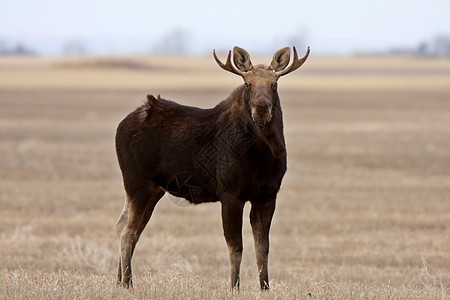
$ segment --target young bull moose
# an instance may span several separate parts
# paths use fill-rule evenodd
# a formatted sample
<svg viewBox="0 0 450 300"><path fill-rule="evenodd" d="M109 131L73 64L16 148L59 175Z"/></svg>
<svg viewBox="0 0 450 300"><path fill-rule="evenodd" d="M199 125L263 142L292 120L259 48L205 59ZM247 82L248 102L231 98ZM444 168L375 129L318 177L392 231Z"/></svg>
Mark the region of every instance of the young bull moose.
<svg viewBox="0 0 450 300"><path fill-rule="evenodd" d="M242 253L242 215L245 202L251 202L250 220L253 232L257 264L261 289L269 289L268 269L269 231L275 207L276 197L286 170L286 154L281 106L277 89L278 78L299 68L306 60L309 54L309 47L305 56L299 60L294 46L294 62L287 68L290 58L290 47L282 48L275 53L270 66L260 65L253 66L248 53L243 48L233 47L233 65L230 60L231 50L224 65L212 51L214 58L220 67L243 78L245 84L235 89L229 97L210 110L184 106L158 97L148 96L146 103L127 116L118 126L116 136L116 150L123 177L126 198L123 210L116 227L120 242L120 254L118 268L118 284L128 288L131 284L131 259L137 242L159 200L166 192L186 199L193 204L221 201L223 231L228 248L231 268L231 288L239 288L239 276Z"/></svg>

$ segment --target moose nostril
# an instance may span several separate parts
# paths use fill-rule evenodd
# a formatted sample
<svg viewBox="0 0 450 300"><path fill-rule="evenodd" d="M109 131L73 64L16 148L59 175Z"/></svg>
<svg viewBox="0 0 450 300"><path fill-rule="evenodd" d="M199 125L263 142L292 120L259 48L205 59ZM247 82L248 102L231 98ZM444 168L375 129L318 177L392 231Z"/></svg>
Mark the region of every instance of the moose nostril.
<svg viewBox="0 0 450 300"><path fill-rule="evenodd" d="M261 100L259 101L255 101L254 103L255 107L257 107L259 109L271 109L272 107L272 105L270 101L266 100Z"/></svg>
<svg viewBox="0 0 450 300"><path fill-rule="evenodd" d="M270 113L270 109L266 106L262 107L257 107L256 110L259 114L265 114Z"/></svg>
<svg viewBox="0 0 450 300"><path fill-rule="evenodd" d="M268 105L264 103L258 103L257 102L256 107L260 109L264 109L269 108L269 105Z"/></svg>

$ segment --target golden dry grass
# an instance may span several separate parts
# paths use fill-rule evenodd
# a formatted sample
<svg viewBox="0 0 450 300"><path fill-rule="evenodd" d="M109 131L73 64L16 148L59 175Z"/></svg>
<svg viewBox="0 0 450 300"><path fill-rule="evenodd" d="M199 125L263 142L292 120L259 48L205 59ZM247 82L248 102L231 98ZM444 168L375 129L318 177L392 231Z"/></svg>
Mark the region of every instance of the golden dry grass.
<svg viewBox="0 0 450 300"><path fill-rule="evenodd" d="M138 245L133 261L135 288L131 291L115 288L115 276L118 247L114 226L123 205L123 189L114 151L114 131L119 121L129 112L144 101L146 93L161 93L163 97L186 104L210 107L226 97L241 80L220 70L210 58L162 57L115 57L109 58L86 58L65 60L56 58L0 58L0 298L125 298L150 298L339 299L446 299L450 293L450 61L442 59L386 58L311 58L301 71L280 80L280 92L285 118L285 131L288 148L288 171L281 190L271 232L270 276L272 289L266 293L259 293L251 232L247 218L244 227L244 251L241 292L233 295L228 289L228 258L221 227L219 205L177 206L166 195L160 202Z"/></svg>

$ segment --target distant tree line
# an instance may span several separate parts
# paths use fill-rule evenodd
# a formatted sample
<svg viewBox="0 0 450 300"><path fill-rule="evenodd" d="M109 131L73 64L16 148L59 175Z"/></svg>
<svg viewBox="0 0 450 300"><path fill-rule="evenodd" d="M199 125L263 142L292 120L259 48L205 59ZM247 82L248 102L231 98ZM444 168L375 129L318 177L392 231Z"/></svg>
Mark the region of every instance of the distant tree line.
<svg viewBox="0 0 450 300"><path fill-rule="evenodd" d="M22 42L17 42L17 43L13 45L9 45L6 41L0 39L0 55L34 55L37 53L36 52Z"/></svg>
<svg viewBox="0 0 450 300"><path fill-rule="evenodd" d="M450 57L450 33L445 34L438 34L429 40L423 41L412 47L398 47L389 49L386 53L393 55L402 55L404 54L422 56L443 56ZM151 46L150 52L163 53L180 54L189 52L190 44L192 36L186 30L180 29L175 29L162 35L158 41ZM11 43L4 39L0 38L0 55L36 55L37 51L20 41L15 43ZM64 43L61 48L61 54L66 55L84 55L88 53L88 48L85 42L81 40L69 40ZM301 28L291 36L282 38L284 40L289 40L289 44L296 45L300 48L305 44L307 33L306 31Z"/></svg>
<svg viewBox="0 0 450 300"><path fill-rule="evenodd" d="M161 53L178 54L185 54L189 50L190 44L191 36L189 32L181 28L177 28L168 32L161 37L155 44L152 48L151 52Z"/></svg>
<svg viewBox="0 0 450 300"><path fill-rule="evenodd" d="M6 40L0 38L0 55L35 55L39 53L31 47L20 41L15 43L11 43ZM62 45L61 50L61 54L66 55L83 55L88 53L87 47L85 43L81 40L69 40Z"/></svg>
<svg viewBox="0 0 450 300"><path fill-rule="evenodd" d="M450 57L450 34L440 34L435 36L435 37L428 41L424 41L420 42L417 46L409 48L394 48L389 51L389 54L409 54L421 56L445 56Z"/></svg>

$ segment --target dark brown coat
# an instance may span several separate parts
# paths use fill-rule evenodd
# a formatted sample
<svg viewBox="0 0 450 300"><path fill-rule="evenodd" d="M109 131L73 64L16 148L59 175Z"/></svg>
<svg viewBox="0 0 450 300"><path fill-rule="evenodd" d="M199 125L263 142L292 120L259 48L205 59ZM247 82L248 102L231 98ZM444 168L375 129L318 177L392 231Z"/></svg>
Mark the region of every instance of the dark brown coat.
<svg viewBox="0 0 450 300"><path fill-rule="evenodd" d="M203 109L181 105L158 97L148 96L146 103L127 116L118 126L116 137L116 150L123 178L126 195L125 206L116 226L120 242L120 255L118 273L118 283L128 287L131 283L131 259L135 246L159 199L167 192L175 196L182 197L194 204L221 201L223 228L229 251L231 268L231 287L239 287L239 271L242 252L242 213L245 202L250 201L252 205L250 217L254 237L261 289L268 288L268 276L267 265L269 245L269 231L277 194L286 170L286 152L283 131L283 119L277 88L277 78L288 73L285 69L289 61L290 48L283 48L276 53L270 67L260 65L252 66L248 52L235 46L234 61L237 68L230 64L230 53L224 65L214 56L221 67L243 77L245 84L237 88L227 99L210 109ZM294 60L289 72L297 68L306 60L307 54L300 63L294 50Z"/></svg>

